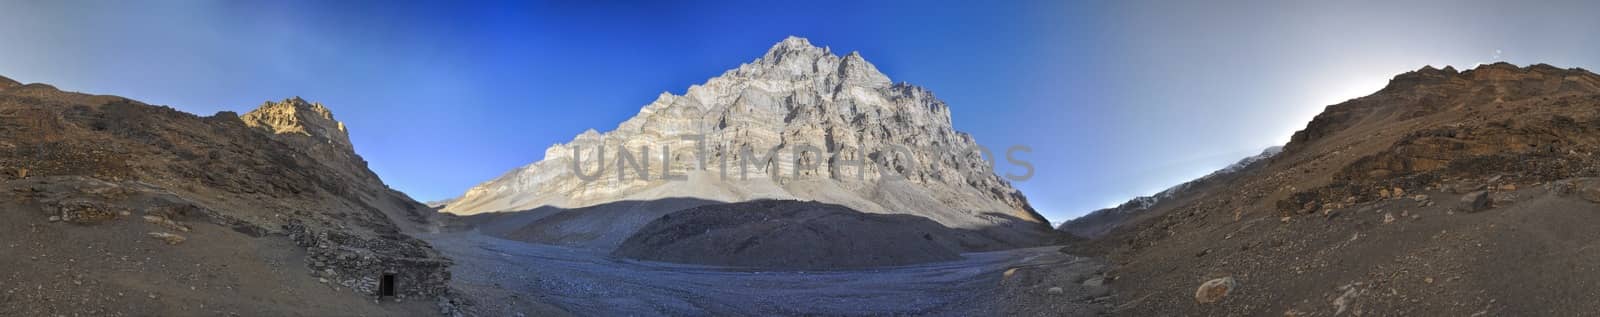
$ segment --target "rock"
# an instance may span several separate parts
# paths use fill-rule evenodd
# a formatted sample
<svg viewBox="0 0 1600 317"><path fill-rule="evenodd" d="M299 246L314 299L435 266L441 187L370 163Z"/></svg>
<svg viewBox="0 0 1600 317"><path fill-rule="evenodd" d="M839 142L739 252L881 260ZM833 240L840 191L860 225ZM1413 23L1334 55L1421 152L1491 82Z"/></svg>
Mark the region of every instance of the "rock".
<svg viewBox="0 0 1600 317"><path fill-rule="evenodd" d="M1384 224L1388 224L1393 222L1397 219L1390 213L1385 213L1384 216L1383 222Z"/></svg>
<svg viewBox="0 0 1600 317"><path fill-rule="evenodd" d="M176 245L182 243L187 239L184 237L176 234L161 232L151 232L146 235L152 238L162 241L170 245Z"/></svg>
<svg viewBox="0 0 1600 317"><path fill-rule="evenodd" d="M1085 286L1095 287L1099 287L1104 285L1104 276L1096 276L1086 280L1082 284Z"/></svg>
<svg viewBox="0 0 1600 317"><path fill-rule="evenodd" d="M119 213L120 207L96 201L75 199L64 201L56 202L54 206L60 214L60 220L71 223L83 225L88 225L95 224L115 219Z"/></svg>
<svg viewBox="0 0 1600 317"><path fill-rule="evenodd" d="M1468 183L1461 183L1450 186L1450 192L1457 194L1463 194L1470 193L1476 191L1482 190L1484 186L1478 184Z"/></svg>
<svg viewBox="0 0 1600 317"><path fill-rule="evenodd" d="M1467 212L1475 212L1484 210L1490 208L1490 198L1487 191L1477 191L1464 195L1460 200L1460 208Z"/></svg>
<svg viewBox="0 0 1600 317"><path fill-rule="evenodd" d="M1315 212L1320 209L1320 205L1317 202L1313 201L1312 202L1308 202L1303 205L1299 213L1306 214L1310 214Z"/></svg>
<svg viewBox="0 0 1600 317"><path fill-rule="evenodd" d="M1490 205L1495 206L1503 206L1508 205L1514 202L1516 198L1515 194L1510 192L1492 192L1488 195L1489 197Z"/></svg>
<svg viewBox="0 0 1600 317"><path fill-rule="evenodd" d="M1232 289L1236 287L1236 282L1231 276L1221 278L1213 279L1206 282L1199 286L1196 291L1195 296L1196 301L1201 304L1208 304L1220 301L1230 293Z"/></svg>
<svg viewBox="0 0 1600 317"><path fill-rule="evenodd" d="M1059 287L1052 287L1047 290L1048 295L1049 294L1054 295L1059 295L1064 294L1064 292L1063 288Z"/></svg>
<svg viewBox="0 0 1600 317"><path fill-rule="evenodd" d="M188 227L171 220L164 217L151 215L147 215L142 218L148 223L160 225L169 229L184 232L188 232L192 229Z"/></svg>

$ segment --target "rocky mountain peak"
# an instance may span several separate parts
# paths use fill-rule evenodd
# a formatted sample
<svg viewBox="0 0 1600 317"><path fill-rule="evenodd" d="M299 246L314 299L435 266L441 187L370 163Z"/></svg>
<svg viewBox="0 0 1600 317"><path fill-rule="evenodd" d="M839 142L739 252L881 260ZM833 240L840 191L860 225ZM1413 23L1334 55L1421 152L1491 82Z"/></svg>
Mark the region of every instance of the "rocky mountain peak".
<svg viewBox="0 0 1600 317"><path fill-rule="evenodd" d="M789 36L783 40L773 45L768 51L767 56L779 56L786 53L797 52L819 51L827 49L817 47L811 44L809 40L805 38L793 36Z"/></svg>
<svg viewBox="0 0 1600 317"><path fill-rule="evenodd" d="M762 57L737 69L734 75L742 77L755 77L780 80L798 80L811 79L823 81L830 86L848 85L869 88L887 88L891 83L887 76L880 72L858 52L851 52L842 57L833 53L830 48L813 46L807 39L792 36L776 44Z"/></svg>
<svg viewBox="0 0 1600 317"><path fill-rule="evenodd" d="M949 106L928 90L909 84L895 84L858 52L840 56L796 36L782 40L760 57L689 88L681 95L663 93L610 131L585 130L568 142L547 147L543 159L473 187L442 211L461 214L525 210L550 206L561 208L590 208L622 201L670 202L664 198L691 198L705 201L737 202L761 199L809 200L840 205L863 212L908 214L927 218L953 229L986 230L983 236L998 242L975 242L970 246L1028 245L1036 234L1050 232L1043 219L1008 181L997 176L974 138L953 128ZM628 222L616 222L602 234L595 232L574 233L570 242L611 249L650 220L678 209L636 209ZM630 169L626 177L617 177L623 150L650 170L649 174ZM567 239L540 229L528 229L541 234L540 239ZM883 153L901 147L907 150L896 158ZM665 180L665 170L688 179ZM794 153L819 153L814 160ZM882 179L886 174L900 174L901 178ZM545 225L563 226L553 219ZM745 163L756 169L746 174ZM573 166L583 166L581 176Z"/></svg>
<svg viewBox="0 0 1600 317"><path fill-rule="evenodd" d="M247 113L241 118L248 126L267 130L277 134L297 134L306 136L321 143L327 143L341 149L352 149L346 129L343 123L334 119L331 111L320 103L309 102L299 97L295 97L276 102L267 102L258 108Z"/></svg>

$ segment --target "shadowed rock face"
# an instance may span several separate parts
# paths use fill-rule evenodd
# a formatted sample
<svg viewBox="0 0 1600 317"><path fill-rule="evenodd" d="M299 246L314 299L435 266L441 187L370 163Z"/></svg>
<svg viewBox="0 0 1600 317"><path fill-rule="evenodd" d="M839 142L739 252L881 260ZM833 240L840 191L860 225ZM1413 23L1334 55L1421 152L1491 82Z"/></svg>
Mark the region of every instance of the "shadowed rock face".
<svg viewBox="0 0 1600 317"><path fill-rule="evenodd" d="M832 269L906 265L959 259L963 244L980 243L981 236L951 230L925 218L910 215L866 214L837 205L784 200L760 200L748 202L710 205L683 210L663 216L641 229L612 254L637 259L682 263L774 269Z"/></svg>
<svg viewBox="0 0 1600 317"><path fill-rule="evenodd" d="M949 107L925 88L893 82L857 53L841 55L793 36L777 44L759 58L692 87L683 95L665 93L609 132L585 131L570 142L549 147L543 160L513 170L473 188L441 210L457 214L526 210L547 206L572 209L625 200L647 201L678 197L733 202L761 199L800 199L836 204L864 212L906 214L924 217L951 228L970 229L1006 226L1033 236L1008 240L1013 246L1036 243L1028 240L1050 231L1045 221L1007 181L997 176L972 137L952 128ZM640 181L636 170L629 166L626 179L618 179L619 148L623 148L650 173L651 181ZM597 179L587 182L573 172L574 161L581 162L586 174L601 170ZM673 175L687 175L687 181L660 181L665 164ZM886 172L904 175L905 181L885 181L879 177ZM683 138L696 135L704 137L705 158L696 154L703 144ZM604 161L596 157L598 149L603 149ZM901 145L905 151L887 155Z"/></svg>

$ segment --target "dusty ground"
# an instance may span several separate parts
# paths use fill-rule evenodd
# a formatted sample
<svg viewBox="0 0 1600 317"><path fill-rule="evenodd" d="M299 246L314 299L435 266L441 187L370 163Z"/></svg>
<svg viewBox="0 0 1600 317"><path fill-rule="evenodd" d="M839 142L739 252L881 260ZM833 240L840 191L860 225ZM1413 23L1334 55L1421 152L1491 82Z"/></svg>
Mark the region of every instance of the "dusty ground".
<svg viewBox="0 0 1600 317"><path fill-rule="evenodd" d="M1115 298L1110 287L1105 284L1104 270L1108 267L1102 259L1074 256L1059 253L1045 256L1068 259L1063 262L1034 262L1014 266L1002 273L997 310L1004 316L1096 316L1107 315L1112 311Z"/></svg>
<svg viewBox="0 0 1600 317"><path fill-rule="evenodd" d="M582 316L642 316L649 315L704 316L747 315L757 316L788 315L873 316L896 315L981 316L1012 312L1007 304L1050 301L1047 296L1070 302L1104 290L1081 290L1082 284L1065 284L1063 294L1050 294L1040 281L1030 278L1029 282L1001 284L1005 270L1019 266L1026 274L1091 275L1103 266L1097 262L1067 255L1051 247L965 254L965 259L949 262L876 269L802 272L775 272L617 259L600 250L523 243L491 237L471 231L422 236L454 259L454 286L477 301L468 311L488 316L542 316L569 313ZM1055 315L1050 313L1033 312L1026 315ZM1085 305L1085 312L1092 312L1094 305Z"/></svg>
<svg viewBox="0 0 1600 317"><path fill-rule="evenodd" d="M1600 264L1600 253L1586 252L1600 247L1600 234L1589 225L1600 220L1600 206L1541 186L1497 193L1495 206L1479 212L1468 212L1456 203L1463 195L1444 192L1425 192L1411 196L1331 210L1327 215L1283 220L1265 218L1222 225L1216 236L1190 241L1173 241L1147 250L1162 257L1127 263L1110 274L1126 285L1162 284L1188 286L1156 289L1127 288L1122 297L1130 309L1143 311L1162 306L1199 315L1275 315L1292 313L1303 316L1370 315L1580 315L1600 309L1598 302L1577 299L1600 289L1600 277L1591 269ZM1195 304L1194 287L1209 279L1225 276L1235 277L1240 286L1219 304ZM1161 275L1133 275L1181 262L1190 264Z"/></svg>
<svg viewBox="0 0 1600 317"><path fill-rule="evenodd" d="M321 284L305 264L305 252L282 236L254 237L208 223L192 223L187 242L175 245L147 237L147 233L166 229L129 217L90 226L50 221L41 213L5 203L0 216L0 274L0 316L326 316L331 311L350 316L438 316L433 302L377 303L330 284Z"/></svg>

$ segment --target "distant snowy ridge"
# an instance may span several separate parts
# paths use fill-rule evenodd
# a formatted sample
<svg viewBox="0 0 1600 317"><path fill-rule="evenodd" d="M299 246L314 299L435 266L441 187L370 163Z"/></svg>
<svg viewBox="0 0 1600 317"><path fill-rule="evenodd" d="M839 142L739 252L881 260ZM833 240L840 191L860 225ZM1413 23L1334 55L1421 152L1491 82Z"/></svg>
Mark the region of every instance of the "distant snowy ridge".
<svg viewBox="0 0 1600 317"><path fill-rule="evenodd" d="M1136 214L1146 211L1163 201L1169 200L1189 192L1196 185L1225 176L1234 174L1256 165L1279 154L1282 150L1282 146L1273 146L1265 149L1258 154L1244 158L1230 165L1196 179L1170 187L1153 195L1137 197L1115 207L1097 210L1086 215L1057 225L1058 230L1067 232L1081 237L1096 238L1103 235L1116 227L1124 220Z"/></svg>

